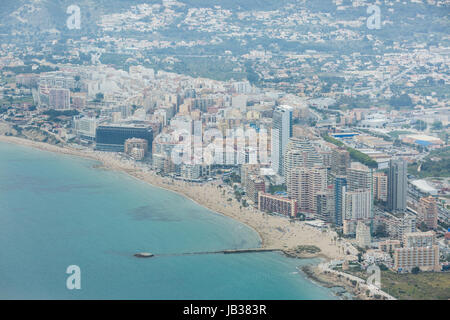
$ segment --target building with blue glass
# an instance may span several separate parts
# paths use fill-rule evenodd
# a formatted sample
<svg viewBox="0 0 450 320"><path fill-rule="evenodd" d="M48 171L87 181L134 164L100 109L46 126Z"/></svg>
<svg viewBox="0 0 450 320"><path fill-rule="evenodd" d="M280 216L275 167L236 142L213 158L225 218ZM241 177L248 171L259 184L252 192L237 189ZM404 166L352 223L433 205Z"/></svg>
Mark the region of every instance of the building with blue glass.
<svg viewBox="0 0 450 320"><path fill-rule="evenodd" d="M342 203L346 186L347 186L347 180L346 176L336 176L335 181L335 225L338 226L342 226L343 224L343 220Z"/></svg>
<svg viewBox="0 0 450 320"><path fill-rule="evenodd" d="M138 138L147 140L149 148L149 152L151 152L151 149L153 137L152 127L143 125L138 126L128 125L112 125L104 126L98 126L96 130L96 150L103 151L119 152L123 152L125 143L126 140L132 138Z"/></svg>

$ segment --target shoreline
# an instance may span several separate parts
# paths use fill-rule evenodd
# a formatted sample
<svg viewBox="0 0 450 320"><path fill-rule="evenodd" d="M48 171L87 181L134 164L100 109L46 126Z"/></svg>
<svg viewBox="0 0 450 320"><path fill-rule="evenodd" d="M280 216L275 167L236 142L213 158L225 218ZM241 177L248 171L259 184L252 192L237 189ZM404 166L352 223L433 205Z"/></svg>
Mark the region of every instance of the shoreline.
<svg viewBox="0 0 450 320"><path fill-rule="evenodd" d="M294 227L287 218L268 215L258 211L252 207L242 208L232 196L227 194L226 188L213 188L214 183L207 183L209 190L203 193L207 197L201 197L197 189L205 189L205 186L158 176L153 172L146 172L134 164L118 160L115 154L97 152L90 150L75 149L69 146L59 146L18 137L0 135L0 142L9 143L33 148L38 150L79 157L99 162L99 165L92 166L96 169L102 169L125 173L132 178L166 191L173 192L213 212L232 219L255 231L260 240L260 248L273 249L279 249L285 257L301 259L310 259L319 258L326 261L337 259L345 259L345 255L336 241L332 239L332 235L328 234L331 238L324 242L324 233L319 230L300 222L295 222ZM346 292L356 297L354 290L347 286L326 281L315 271L313 277L302 269L300 270L306 278L317 285L331 290L333 295L341 299ZM322 250L315 254L304 253L292 254L291 250L300 245L316 246ZM288 229L284 233L297 229L294 236L285 238L279 235L280 230L283 226ZM344 293L336 293L331 289L337 287L343 288ZM226 199L230 197L233 199L230 204ZM212 197L220 198L215 201L211 201ZM247 214L238 215L243 212ZM314 269L318 269L317 264Z"/></svg>
<svg viewBox="0 0 450 320"><path fill-rule="evenodd" d="M245 225L255 231L260 236L261 248L278 249L283 252L299 245L314 245L321 249L318 254L298 254L296 258L314 258L321 257L329 260L346 258L343 247L339 242L334 239L335 235L328 231L324 232L300 222L291 223L287 218L265 214L252 207L242 207L232 196L228 194L226 188L219 188L213 181L199 185L184 181L161 177L152 172L147 172L136 166L119 160L113 154L77 149L66 146L59 146L12 136L0 136L0 141L34 148L50 152L75 156L100 162L99 168L123 172L136 179L167 191L174 192L213 212L233 219ZM231 202L226 200L231 198Z"/></svg>
<svg viewBox="0 0 450 320"><path fill-rule="evenodd" d="M100 169L111 170L124 173L136 180L150 185L153 187L161 189L166 191L175 193L214 213L234 220L244 225L254 231L258 236L261 248L265 248L264 239L258 231L253 227L223 213L214 210L194 199L188 196L184 193L180 191L168 188L169 187L152 183L141 178L123 168L112 167L102 159L99 159L98 156L83 151L70 148L66 146L63 147L42 142L34 141L28 139L12 136L4 136L0 135L0 142L11 143L17 145L29 147L44 151L67 155L74 156L100 162L101 164L93 167L96 169Z"/></svg>
<svg viewBox="0 0 450 320"><path fill-rule="evenodd" d="M350 274L330 268L328 262L323 262L316 265L307 265L302 267L301 270L311 281L315 282L321 286L331 289L334 288L340 288L343 290L339 293L334 293L340 297L348 293L352 296L352 299L361 300L397 300L397 299L384 291L380 288L372 284L367 283L365 280Z"/></svg>
<svg viewBox="0 0 450 320"><path fill-rule="evenodd" d="M75 149L69 146L59 146L18 137L0 135L0 142L9 143L34 148L39 150L78 157L100 162L93 168L111 170L124 173L133 178L150 185L179 195L207 209L215 214L225 216L243 224L254 231L259 236L260 248L279 250L285 256L290 258L305 259L319 258L328 261L335 259L345 259L349 257L344 254L344 244L340 245L329 231L325 233L302 222L291 223L288 218L265 214L251 207L244 208L227 192L226 188L214 186L214 182L199 185L180 180L158 176L152 171L145 171L134 164L118 160L116 154L98 152L90 150ZM343 295L347 293L356 296L351 287L341 285L339 281L336 283L324 281L317 272L313 272L316 276L312 276L303 270L300 270L308 280L319 286L330 289L334 295L341 299ZM320 251L314 254L306 253L292 254L292 250L300 245L313 246L319 247ZM337 287L343 288L344 293L336 293L331 289ZM226 198L232 198L231 204ZM315 281L316 277L320 280Z"/></svg>
<svg viewBox="0 0 450 320"><path fill-rule="evenodd" d="M305 277L314 283L322 287L329 289L336 296L342 300L347 300L350 294L353 300L371 300L367 297L361 295L356 288L336 277L331 278L331 277L326 276L318 270L318 265L307 265L300 268L299 267L299 271L303 273ZM336 287L341 289L339 292L335 292ZM346 299L344 297L347 295Z"/></svg>
<svg viewBox="0 0 450 320"><path fill-rule="evenodd" d="M213 213L222 216L233 219L233 220L238 222L244 225L255 232L258 236L261 248L264 248L264 240L256 229L251 226L240 221L234 218L228 216L220 212L216 211L215 211L204 205L200 203L194 199L189 197L183 193L178 191L173 190L165 187L152 184L146 181L142 180L135 176L131 174L124 172L127 174L131 177L139 181L144 183L149 184L153 187L161 189L166 191L175 193L190 201L191 201L200 206L207 209Z"/></svg>

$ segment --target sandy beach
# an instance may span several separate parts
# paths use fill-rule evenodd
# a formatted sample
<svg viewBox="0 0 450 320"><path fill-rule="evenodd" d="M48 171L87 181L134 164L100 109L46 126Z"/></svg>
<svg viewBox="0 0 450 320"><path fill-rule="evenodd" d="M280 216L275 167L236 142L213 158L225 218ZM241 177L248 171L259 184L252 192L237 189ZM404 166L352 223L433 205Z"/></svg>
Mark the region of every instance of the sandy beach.
<svg viewBox="0 0 450 320"><path fill-rule="evenodd" d="M230 187L220 187L216 181L199 184L166 178L157 175L153 172L144 170L133 162L121 160L116 154L86 150L81 150L66 146L62 147L11 136L0 136L0 141L23 145L47 151L77 156L94 160L100 161L105 169L121 171L157 187L163 188L180 194L215 212L225 215L247 225L255 230L260 236L263 248L270 248L284 250L291 249L301 245L313 245L321 249L321 253L314 255L305 255L304 257L320 256L329 260L355 258L347 254L347 243L343 240L339 240L336 233L330 230L323 231L308 225L301 221L292 222L287 218L265 214L252 207L244 207L234 198Z"/></svg>

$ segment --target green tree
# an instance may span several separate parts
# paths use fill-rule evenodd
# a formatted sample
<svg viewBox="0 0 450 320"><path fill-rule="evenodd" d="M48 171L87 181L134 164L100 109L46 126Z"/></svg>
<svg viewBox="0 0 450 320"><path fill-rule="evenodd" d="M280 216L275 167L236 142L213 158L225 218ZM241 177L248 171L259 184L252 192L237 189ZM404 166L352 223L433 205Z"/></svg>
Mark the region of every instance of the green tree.
<svg viewBox="0 0 450 320"><path fill-rule="evenodd" d="M425 121L421 120L417 120L415 124L414 123L414 128L417 130L422 131L426 130L427 126L427 123Z"/></svg>
<svg viewBox="0 0 450 320"><path fill-rule="evenodd" d="M397 110L403 107L409 107L413 104L411 99L408 94L403 94L399 96L392 96L389 102Z"/></svg>
<svg viewBox="0 0 450 320"><path fill-rule="evenodd" d="M414 274L418 274L420 272L420 268L416 266L412 268L411 273Z"/></svg>
<svg viewBox="0 0 450 320"><path fill-rule="evenodd" d="M385 224L379 224L376 228L374 234L374 235L378 237L387 237L388 235Z"/></svg>
<svg viewBox="0 0 450 320"><path fill-rule="evenodd" d="M431 129L434 130L438 131L443 129L443 125L441 121L434 121L432 125Z"/></svg>
<svg viewBox="0 0 450 320"><path fill-rule="evenodd" d="M237 190L234 192L235 198L236 198L238 202L240 202L242 197L241 193Z"/></svg>
<svg viewBox="0 0 450 320"><path fill-rule="evenodd" d="M104 98L104 94L102 93L97 93L96 96L95 101L98 102L102 101Z"/></svg>

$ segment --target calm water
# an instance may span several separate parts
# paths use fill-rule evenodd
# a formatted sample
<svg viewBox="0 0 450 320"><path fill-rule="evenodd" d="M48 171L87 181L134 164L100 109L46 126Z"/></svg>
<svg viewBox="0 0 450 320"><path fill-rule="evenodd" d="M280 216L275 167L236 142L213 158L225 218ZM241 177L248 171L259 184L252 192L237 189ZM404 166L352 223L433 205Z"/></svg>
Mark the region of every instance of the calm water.
<svg viewBox="0 0 450 320"><path fill-rule="evenodd" d="M256 247L260 245L258 235L251 229L233 220L214 213L179 195L153 187L120 173L92 168L95 162L41 151L26 147L0 143L0 299L20 298L25 299L334 299L331 292L310 282L297 273L296 267L314 261L287 258L277 253L257 253L226 255L214 254L185 256L176 254L197 251ZM81 290L67 290L66 285L66 267L77 264L81 269ZM162 255L149 259L138 259L132 255L140 250Z"/></svg>

